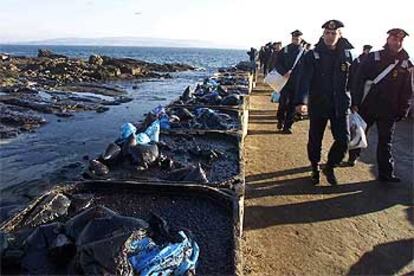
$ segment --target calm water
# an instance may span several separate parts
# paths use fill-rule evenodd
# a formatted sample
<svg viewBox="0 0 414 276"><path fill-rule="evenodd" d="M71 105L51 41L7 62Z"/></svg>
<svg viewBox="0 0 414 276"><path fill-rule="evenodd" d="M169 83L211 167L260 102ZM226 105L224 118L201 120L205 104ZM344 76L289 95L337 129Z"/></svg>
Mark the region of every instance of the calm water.
<svg viewBox="0 0 414 276"><path fill-rule="evenodd" d="M100 114L93 112L79 113L70 118L60 118L53 116L45 116L49 123L32 134L24 134L13 140L1 141L0 152L0 187L1 199L22 200L26 196L30 198L51 186L61 182L76 179L87 162L82 159L86 155L93 158L103 151L107 145L119 135L119 128L125 122L142 120L144 114L159 104L166 104L182 93L186 86L193 85L207 76L220 67L233 65L248 58L244 51L234 50L200 49L166 48L111 47L23 46L0 46L0 51L15 55L35 56L38 48L48 48L57 53L75 57L88 58L92 53L117 57L126 57L159 63L185 63L206 69L201 71L174 73L174 78L165 80L153 80L141 83L123 82L117 84L126 88L130 96L134 98L132 102L113 107L107 112ZM132 85L139 85L137 90L132 89Z"/></svg>
<svg viewBox="0 0 414 276"><path fill-rule="evenodd" d="M86 59L92 54L104 55L121 58L125 57L144 60L149 62L160 63L176 63L174 62L184 63L210 70L221 67L233 65L242 60L247 60L246 51L240 50L218 49L190 48L174 48L152 47L137 47L87 46L52 46L44 45L40 46L10 45L0 45L0 53L8 53L13 55L32 56L36 56L40 48L50 49L54 52L72 57L84 58Z"/></svg>

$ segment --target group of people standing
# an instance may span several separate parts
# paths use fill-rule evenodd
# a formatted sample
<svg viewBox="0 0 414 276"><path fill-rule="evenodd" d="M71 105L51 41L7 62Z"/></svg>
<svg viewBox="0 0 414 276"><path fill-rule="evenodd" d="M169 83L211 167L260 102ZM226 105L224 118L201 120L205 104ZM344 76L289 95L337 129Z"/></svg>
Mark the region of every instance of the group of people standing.
<svg viewBox="0 0 414 276"><path fill-rule="evenodd" d="M277 128L286 134L292 134L295 115L308 113L310 122L307 150L312 169L311 180L315 186L320 180L320 167L322 144L325 129L329 120L334 141L328 154L328 160L322 171L331 185L337 185L337 179L334 172L336 167L342 164L354 166L360 154L360 149L350 150L348 162L342 162L347 153L350 139L349 116L351 112L357 112L365 120L368 130L373 124L377 124L378 134L377 161L378 165L378 180L385 183L400 182L394 171L394 161L392 153L392 142L396 123L407 116L413 93L413 65L403 47L403 42L408 33L399 27L388 31L386 43L380 51L371 52L372 46L365 44L362 54L354 60L351 54L352 44L340 33L345 24L338 20L330 20L322 25L323 33L313 49L302 39L303 34L298 30L293 31L291 43L283 48L280 41L262 47L258 55L260 65L265 75L274 70L289 80L280 92L279 108L277 114Z"/></svg>

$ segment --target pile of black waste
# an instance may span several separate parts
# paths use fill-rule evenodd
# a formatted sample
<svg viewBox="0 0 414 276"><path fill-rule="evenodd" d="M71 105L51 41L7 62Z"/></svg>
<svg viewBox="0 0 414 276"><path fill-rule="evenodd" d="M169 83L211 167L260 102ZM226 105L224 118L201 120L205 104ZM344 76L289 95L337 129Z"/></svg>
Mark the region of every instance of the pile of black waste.
<svg viewBox="0 0 414 276"><path fill-rule="evenodd" d="M214 110L209 108L197 108L193 110L183 107L169 107L166 111L166 116L168 116L168 125L167 129L175 129L179 128L194 129L217 130L227 130L236 129L238 126L238 117L233 117L226 113L218 110Z"/></svg>
<svg viewBox="0 0 414 276"><path fill-rule="evenodd" d="M189 87L186 89L180 99L174 102L174 104L199 104L214 105L233 106L237 106L241 104L241 92L237 90L229 90L213 79L210 78L205 80L202 84L198 84L194 91Z"/></svg>
<svg viewBox="0 0 414 276"><path fill-rule="evenodd" d="M83 194L78 197L74 195L70 196L59 192L51 192L39 200L35 206L28 207L27 212L22 212L20 216L13 217L8 223L4 224L0 232L0 246L2 273L11 274L34 274L39 275L62 274L104 275L131 275L135 274L144 275L186 275L190 272L194 274L199 254L198 245L190 237L190 233L182 231L175 233L169 231L167 223L161 217L154 215L147 221L137 218L122 216L103 206L96 205L92 207L93 196L88 197Z"/></svg>
<svg viewBox="0 0 414 276"><path fill-rule="evenodd" d="M198 116L194 118L192 113L187 109L177 107L166 110L161 107L157 107L147 115L145 120L140 125L135 125L131 123L127 123L122 126L120 138L109 144L104 152L96 159L90 160L88 171L83 175L87 178L98 179L106 179L113 168L120 168L132 170L138 173L147 171L151 168L159 171L158 178L174 181L187 181L205 183L209 183L204 166L210 166L212 162L225 157L223 153L215 149L209 148L202 148L194 141L192 142L193 146L187 149L187 155L194 158L194 162L181 162L176 157L183 154L179 148L175 148L176 144L168 144L160 140L160 129L164 129L163 118L177 117L184 121L197 122L194 124L200 124L210 126L222 126L226 128L223 122L214 116L220 116L224 120L228 120L227 114L218 115L209 109L202 108L196 110ZM168 121L169 128L174 122Z"/></svg>

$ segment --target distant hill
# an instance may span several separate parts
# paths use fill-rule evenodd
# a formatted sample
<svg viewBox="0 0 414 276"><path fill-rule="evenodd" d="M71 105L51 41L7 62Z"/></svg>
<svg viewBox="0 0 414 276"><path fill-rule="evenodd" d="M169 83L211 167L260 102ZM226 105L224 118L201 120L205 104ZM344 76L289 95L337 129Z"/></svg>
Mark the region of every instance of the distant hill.
<svg viewBox="0 0 414 276"><path fill-rule="evenodd" d="M171 39L140 37L114 37L92 38L79 38L73 37L71 38L62 38L32 41L20 41L6 44L15 44L38 45L55 45L78 46L132 46L155 47L185 47L208 48L242 48L232 45L217 44L213 42L197 40Z"/></svg>

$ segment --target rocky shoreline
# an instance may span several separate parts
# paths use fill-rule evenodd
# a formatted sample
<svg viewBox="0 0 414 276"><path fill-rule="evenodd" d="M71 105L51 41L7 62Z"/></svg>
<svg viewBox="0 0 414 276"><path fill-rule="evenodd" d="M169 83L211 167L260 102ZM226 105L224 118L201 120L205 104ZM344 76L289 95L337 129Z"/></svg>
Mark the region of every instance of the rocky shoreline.
<svg viewBox="0 0 414 276"><path fill-rule="evenodd" d="M37 57L12 56L5 54L0 54L0 139L14 138L23 132L33 131L47 122L43 114L53 114L60 117L66 117L73 116L75 112L86 111L106 112L111 105L119 105L133 100L128 95L126 89L109 83L116 81L133 81L157 78L171 78L170 72L177 72L195 70L193 66L182 64L157 64L129 58L114 58L106 56L92 55L86 60L59 55L48 50L40 49Z"/></svg>

